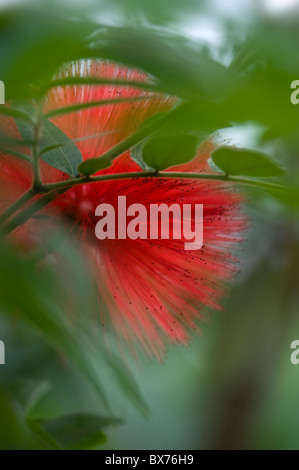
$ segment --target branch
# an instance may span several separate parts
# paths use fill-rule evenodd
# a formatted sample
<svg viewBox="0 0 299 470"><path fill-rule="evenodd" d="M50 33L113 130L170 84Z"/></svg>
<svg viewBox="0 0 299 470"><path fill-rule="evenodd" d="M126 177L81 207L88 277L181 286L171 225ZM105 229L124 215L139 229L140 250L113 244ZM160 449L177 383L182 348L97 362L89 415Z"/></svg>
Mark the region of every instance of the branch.
<svg viewBox="0 0 299 470"><path fill-rule="evenodd" d="M47 193L22 212L18 214L10 221L5 224L2 229L2 233L7 234L24 224L28 220L37 212L53 201L57 196L62 194L72 187L83 184L87 184L115 180L143 178L161 178L185 180L186 179L216 181L228 182L238 184L279 192L288 192L290 188L273 183L268 183L263 181L253 180L248 178L233 176L222 174L216 174L181 172L154 172L136 172L117 174L109 174L92 177L83 177L62 182L45 185L41 186L40 190ZM38 193L32 190L34 195Z"/></svg>
<svg viewBox="0 0 299 470"><path fill-rule="evenodd" d="M137 172L114 174L107 174L91 177L83 177L50 184L45 185L42 187L44 191L58 190L63 189L68 189L74 186L84 184L115 180L152 177L153 178L181 179L208 180L214 180L226 182L230 182L244 185L258 187L262 189L279 191L283 191L285 192L289 190L287 187L280 185L243 177L231 176L224 174L193 173L189 172L161 172L153 171L143 172Z"/></svg>

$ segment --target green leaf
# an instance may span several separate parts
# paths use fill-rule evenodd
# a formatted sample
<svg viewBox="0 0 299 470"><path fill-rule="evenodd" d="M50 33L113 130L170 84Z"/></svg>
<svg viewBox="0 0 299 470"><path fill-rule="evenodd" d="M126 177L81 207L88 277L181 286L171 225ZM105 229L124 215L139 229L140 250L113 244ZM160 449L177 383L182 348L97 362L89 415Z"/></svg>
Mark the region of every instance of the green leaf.
<svg viewBox="0 0 299 470"><path fill-rule="evenodd" d="M50 391L52 387L50 383L46 382L42 382L40 385L35 388L31 395L30 395L25 407L25 413L28 418L30 418L35 409L37 405L46 394Z"/></svg>
<svg viewBox="0 0 299 470"><path fill-rule="evenodd" d="M266 155L259 152L234 148L232 147L222 147L213 152L212 157L214 163L224 172L229 175L244 176L267 177L273 177L282 175L284 173L283 169L274 162Z"/></svg>
<svg viewBox="0 0 299 470"><path fill-rule="evenodd" d="M98 432L92 435L81 441L77 442L73 445L69 446L67 450L91 450L96 448L105 443L107 439L105 434L101 431Z"/></svg>
<svg viewBox="0 0 299 470"><path fill-rule="evenodd" d="M46 436L51 436L52 441L57 442L62 448L72 448L93 447L105 441L105 435L101 432L104 427L121 423L120 419L114 417L110 417L87 413L74 413L46 421L40 420L35 422L44 432Z"/></svg>
<svg viewBox="0 0 299 470"><path fill-rule="evenodd" d="M17 126L19 132L24 141L24 143L27 142L33 142L33 129L32 125L31 125L26 122L24 122L18 118L15 118L15 122Z"/></svg>
<svg viewBox="0 0 299 470"><path fill-rule="evenodd" d="M93 387L104 406L109 409L107 399L101 382L101 378L97 376L90 352L90 337L81 325L73 324L71 329L62 306L65 300L63 291L59 291L61 282L57 280L58 273L47 269L37 272L34 259L23 259L15 254L10 246L0 244L1 265L0 270L0 289L1 309L7 312L20 311L23 318L41 332L46 340L59 351L64 353L82 373ZM63 246L64 266L68 273L73 273L65 283L65 289L68 282L75 282L72 290L76 292L78 306L80 297L80 290L83 286L83 279L76 268L79 264L84 271L83 265L78 260L76 252L67 245L60 238L60 242L55 242L55 253ZM74 279L75 274L80 277L82 287ZM84 284L84 290L88 293L88 285Z"/></svg>
<svg viewBox="0 0 299 470"><path fill-rule="evenodd" d="M69 145L63 145L63 147L54 149L42 155L42 159L50 165L64 172L73 177L78 175L77 169L79 165L83 160L82 155L78 147L56 126L50 121L45 121L41 143L41 147L46 147L52 145L60 144L69 141Z"/></svg>
<svg viewBox="0 0 299 470"><path fill-rule="evenodd" d="M106 132L94 134L73 139L71 139L71 142L75 143L94 139L107 135L111 134L115 134L120 131L108 131L110 132ZM70 145L69 138L68 140L61 143L56 144L45 147L40 150L40 156L48 152L65 146Z"/></svg>
<svg viewBox="0 0 299 470"><path fill-rule="evenodd" d="M149 410L147 405L144 399L137 383L134 379L132 375L120 365L117 357L110 354L107 358L107 362L114 374L116 379L118 382L122 391L128 398L140 413L146 417L148 416Z"/></svg>
<svg viewBox="0 0 299 470"><path fill-rule="evenodd" d="M90 57L90 53L85 46L87 37L94 29L94 25L81 17L74 20L73 14L61 5L50 7L44 3L37 6L28 1L26 5L21 5L17 8L1 8L0 51L0 77L5 83L7 100L30 97L35 98L40 91L40 86L45 82L49 82L59 67L64 63L84 57Z"/></svg>
<svg viewBox="0 0 299 470"><path fill-rule="evenodd" d="M0 107L0 115L3 115L19 119L28 123L32 124L31 118L24 112L20 111L17 109L10 108L6 107Z"/></svg>
<svg viewBox="0 0 299 470"><path fill-rule="evenodd" d="M40 441L45 446L50 449L57 450L62 450L62 447L54 440L50 434L45 431L42 426L40 426L38 422L27 417L26 422L28 426L28 427L32 432Z"/></svg>
<svg viewBox="0 0 299 470"><path fill-rule="evenodd" d="M196 136L188 135L183 136L179 136L157 137L150 140L143 145L143 160L148 166L157 170L164 170L170 167L190 161L195 156L197 147L197 140Z"/></svg>
<svg viewBox="0 0 299 470"><path fill-rule="evenodd" d="M103 58L130 65L146 71L158 79L158 84L161 90L177 96L194 99L194 96L222 97L227 85L232 86L232 77L228 70L221 64L213 60L207 52L198 50L198 45L191 40L185 41L182 37L163 31L163 34L148 28L107 27L101 29L95 36L91 46L97 55Z"/></svg>
<svg viewBox="0 0 299 470"><path fill-rule="evenodd" d="M56 126L51 121L48 120L44 121L44 126L40 143L40 148L52 147L52 149L42 154L40 158L51 166L62 171L72 177L76 177L78 173L77 168L83 160L82 155L78 147ZM32 127L25 122L18 119L15 119L19 131L25 142L26 141L32 141ZM54 148L58 145L61 145L61 147Z"/></svg>

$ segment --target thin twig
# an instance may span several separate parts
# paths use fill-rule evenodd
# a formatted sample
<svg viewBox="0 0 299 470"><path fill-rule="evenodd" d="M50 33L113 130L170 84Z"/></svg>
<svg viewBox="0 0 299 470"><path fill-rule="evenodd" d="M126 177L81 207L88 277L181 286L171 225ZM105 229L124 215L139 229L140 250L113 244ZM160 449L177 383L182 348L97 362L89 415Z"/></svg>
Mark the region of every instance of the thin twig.
<svg viewBox="0 0 299 470"><path fill-rule="evenodd" d="M30 189L29 189L4 212L0 215L0 225L2 225L7 220L18 210L26 203L36 194L34 190Z"/></svg>
<svg viewBox="0 0 299 470"><path fill-rule="evenodd" d="M13 231L20 226L27 222L34 214L53 201L58 195L62 194L66 190L61 190L59 191L52 191L46 194L36 201L23 211L18 213L13 219L9 221L1 227L1 234L6 235Z"/></svg>

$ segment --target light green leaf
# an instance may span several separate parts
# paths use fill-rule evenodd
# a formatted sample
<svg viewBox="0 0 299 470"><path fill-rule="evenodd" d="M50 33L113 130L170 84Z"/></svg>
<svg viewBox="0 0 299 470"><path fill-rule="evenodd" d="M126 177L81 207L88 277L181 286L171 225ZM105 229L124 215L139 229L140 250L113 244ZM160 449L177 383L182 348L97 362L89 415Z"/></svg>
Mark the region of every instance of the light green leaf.
<svg viewBox="0 0 299 470"><path fill-rule="evenodd" d="M197 137L190 135L186 135L184 136L179 136L157 137L152 139L145 143L142 150L143 158L144 161L148 166L157 170L164 170L170 167L188 162L196 155L197 143Z"/></svg>
<svg viewBox="0 0 299 470"><path fill-rule="evenodd" d="M260 152L240 149L229 147L222 147L213 152L212 157L214 163L223 171L228 175L243 176L266 177L273 177L282 175L284 173L283 169L274 162L266 155Z"/></svg>
<svg viewBox="0 0 299 470"><path fill-rule="evenodd" d="M107 358L107 362L109 365L111 370L114 372L115 378L118 382L123 392L142 415L148 416L149 410L147 405L143 397L138 385L131 374L127 371L119 364L119 360L111 354Z"/></svg>

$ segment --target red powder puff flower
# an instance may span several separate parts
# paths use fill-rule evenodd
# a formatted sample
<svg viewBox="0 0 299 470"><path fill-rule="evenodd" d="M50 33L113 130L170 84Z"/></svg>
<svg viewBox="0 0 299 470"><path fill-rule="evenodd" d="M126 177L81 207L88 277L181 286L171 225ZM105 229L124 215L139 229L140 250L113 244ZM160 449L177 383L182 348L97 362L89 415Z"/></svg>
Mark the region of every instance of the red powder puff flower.
<svg viewBox="0 0 299 470"><path fill-rule="evenodd" d="M102 323L109 316L118 335L133 344L137 339L148 353L160 357L167 343L178 343L187 344L193 332L198 330L198 320L204 318L210 309L221 309L220 302L225 293L225 282L236 273L236 261L231 253L241 239L245 224L245 218L239 208L243 198L230 184L217 181L142 178L138 179L109 181L75 186L45 208L43 213L64 219L71 231L75 232L83 250L94 263L94 271L98 281ZM118 196L127 196L127 204L139 203L147 207L156 203L204 204L204 247L197 251L184 251L184 240L98 240L95 236L95 207L104 202L113 205L117 214ZM71 139L102 133L102 137L76 142L84 160L97 157L137 129L142 122L153 114L169 109L173 99L147 93L151 99L94 107L53 119L54 123ZM145 92L126 86L90 85L72 85L53 89L48 95L45 106L47 110L102 99L136 97ZM30 187L32 177L29 163L1 154L0 174L2 210ZM73 65L62 72L63 76L79 75L142 81L148 80L144 74L108 63L85 63ZM142 171L132 159L129 151L116 159L111 167L98 173L104 174ZM173 171L205 172L208 168L207 161L211 149L206 146L191 163L177 167ZM55 182L65 179L66 175L41 161L42 182ZM36 230L37 221L30 220L19 231L19 236L31 239ZM17 135L17 130L13 123L6 121L6 131Z"/></svg>

